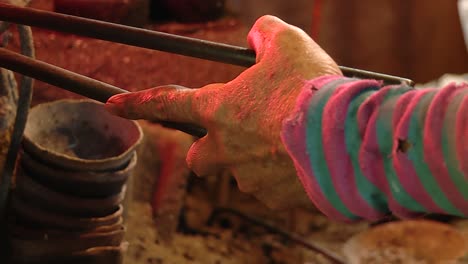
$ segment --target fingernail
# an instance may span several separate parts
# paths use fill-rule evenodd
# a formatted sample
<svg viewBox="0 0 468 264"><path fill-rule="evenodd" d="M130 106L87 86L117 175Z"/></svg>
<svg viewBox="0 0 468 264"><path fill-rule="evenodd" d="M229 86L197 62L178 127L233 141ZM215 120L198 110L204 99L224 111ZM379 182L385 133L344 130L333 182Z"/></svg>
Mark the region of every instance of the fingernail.
<svg viewBox="0 0 468 264"><path fill-rule="evenodd" d="M113 96L109 98L106 104L122 104L123 101L125 101L126 94L125 93L123 94L118 94Z"/></svg>
<svg viewBox="0 0 468 264"><path fill-rule="evenodd" d="M116 115L121 115L122 113L122 109L124 98L123 94L118 94L109 98L105 105L105 108L110 112Z"/></svg>
<svg viewBox="0 0 468 264"><path fill-rule="evenodd" d="M105 105L106 110L113 114L118 115L120 115L120 107L117 107L119 106L113 103L107 102Z"/></svg>

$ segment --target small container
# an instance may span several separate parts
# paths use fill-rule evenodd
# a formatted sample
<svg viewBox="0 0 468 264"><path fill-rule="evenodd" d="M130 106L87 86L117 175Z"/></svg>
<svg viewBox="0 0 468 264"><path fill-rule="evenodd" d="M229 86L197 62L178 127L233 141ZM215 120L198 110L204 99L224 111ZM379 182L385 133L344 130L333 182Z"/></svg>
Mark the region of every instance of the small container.
<svg viewBox="0 0 468 264"><path fill-rule="evenodd" d="M122 263L123 242L125 230L123 224L123 205L127 182L137 162L136 148L141 141L143 135L141 129L136 122L118 117L109 113L101 103L89 100L61 100L39 105L31 109L24 134L23 149L11 201L12 229L10 240L13 262L18 263Z"/></svg>

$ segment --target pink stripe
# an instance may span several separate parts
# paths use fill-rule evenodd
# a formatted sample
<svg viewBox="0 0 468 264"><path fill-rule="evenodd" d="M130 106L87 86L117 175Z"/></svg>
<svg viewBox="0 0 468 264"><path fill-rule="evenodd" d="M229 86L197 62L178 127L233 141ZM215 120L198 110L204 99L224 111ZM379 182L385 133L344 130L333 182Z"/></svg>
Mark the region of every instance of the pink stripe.
<svg viewBox="0 0 468 264"><path fill-rule="evenodd" d="M451 84L438 91L438 92L433 99L428 109L426 116L424 130L424 158L433 175L446 196L454 206L464 214L468 216L468 201L466 201L450 177L450 174L445 164L442 146L442 132L444 128L444 118L449 104L457 93L454 92L462 90L454 84ZM465 121L468 112L464 112ZM467 137L467 133L465 133L463 137Z"/></svg>
<svg viewBox="0 0 468 264"><path fill-rule="evenodd" d="M376 186L390 198L391 194L385 174L383 160L381 156L377 138L376 123L378 115L378 111L386 95L390 89L394 87L385 87L380 90L369 97L361 106L358 112L358 125L360 130L360 134L363 135L363 141L359 153L359 160L361 167L361 169L366 178Z"/></svg>
<svg viewBox="0 0 468 264"><path fill-rule="evenodd" d="M338 194L345 205L353 214L361 216L367 219L374 220L381 219L384 215L369 205L366 200L361 197L356 185L354 172L351 159L346 148L345 133L344 128L348 110L350 103L359 92L379 85L378 81L366 80L362 80L341 85L330 98L324 108L324 114L322 122L323 142L325 158L331 175L333 184Z"/></svg>
<svg viewBox="0 0 468 264"><path fill-rule="evenodd" d="M468 182L468 97L465 97L461 103L458 111L456 114L456 146L457 158L460 165L460 168L466 179ZM468 88L468 83L460 86L465 89Z"/></svg>
<svg viewBox="0 0 468 264"><path fill-rule="evenodd" d="M402 140L407 139L409 126L414 109L421 98L429 92L435 91L432 89L424 89L422 90L416 90L415 93L407 94L403 95L397 102L393 119L394 135L394 144L392 156L393 158L393 164L397 175L402 186L407 192L410 195L418 202L426 207L429 211L434 212L443 213L444 211L434 203L432 197L427 193L418 176L413 166L411 161L404 152L398 150L398 139Z"/></svg>
<svg viewBox="0 0 468 264"><path fill-rule="evenodd" d="M358 123L361 135L363 135L363 141L359 153L359 161L363 175L386 195L388 206L394 215L396 215L401 218L409 218L416 215L400 205L394 198L389 186L384 167L384 158L389 158L381 156L377 136L376 126L379 113L377 110L381 107L387 93L392 89L398 89L398 87L391 86L387 86L370 96L361 106L358 112Z"/></svg>
<svg viewBox="0 0 468 264"><path fill-rule="evenodd" d="M306 148L306 116L309 104L314 92L312 88L318 88L329 82L343 77L337 76L328 76L324 77L318 78L308 83L306 88L301 92L297 100L296 107L294 111L294 115L283 123L283 127L281 135L282 141L285 144L286 148L292 159L298 172L299 179L303 185L306 192L312 201L322 213L333 219L343 221L351 221L347 217L343 215L332 206L324 195L320 187L317 182L310 163Z"/></svg>

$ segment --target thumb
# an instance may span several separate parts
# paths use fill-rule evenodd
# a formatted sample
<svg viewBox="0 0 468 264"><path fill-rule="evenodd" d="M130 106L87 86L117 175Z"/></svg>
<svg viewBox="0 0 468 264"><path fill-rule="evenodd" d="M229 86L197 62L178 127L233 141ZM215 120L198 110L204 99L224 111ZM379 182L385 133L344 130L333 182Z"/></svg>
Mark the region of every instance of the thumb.
<svg viewBox="0 0 468 264"><path fill-rule="evenodd" d="M195 90L175 85L167 85L136 92L119 94L112 97L108 100L105 106L108 111L119 116L130 119L144 119L154 121L167 121L184 123L199 124L200 119L199 114L199 110L192 103Z"/></svg>
<svg viewBox="0 0 468 264"><path fill-rule="evenodd" d="M301 30L293 26L288 24L282 20L277 17L269 15L266 15L259 18L254 24L248 34L247 41L248 39L249 46L255 50L257 63L261 61L267 51L271 50L272 48L276 48L277 43L276 42L279 35L285 32L293 32L296 34Z"/></svg>

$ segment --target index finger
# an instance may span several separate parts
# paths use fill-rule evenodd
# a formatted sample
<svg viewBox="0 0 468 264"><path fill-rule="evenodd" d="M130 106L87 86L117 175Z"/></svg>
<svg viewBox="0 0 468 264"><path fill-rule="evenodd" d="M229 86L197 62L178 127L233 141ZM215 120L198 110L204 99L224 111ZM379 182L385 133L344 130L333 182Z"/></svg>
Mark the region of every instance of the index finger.
<svg viewBox="0 0 468 264"><path fill-rule="evenodd" d="M201 119L199 115L199 110L193 103L193 98L196 90L174 85L169 85L165 86L161 86L141 91L115 95L108 100L105 107L112 113L128 119L142 119L160 122L165 121L181 123L186 123L196 125L201 125Z"/></svg>

